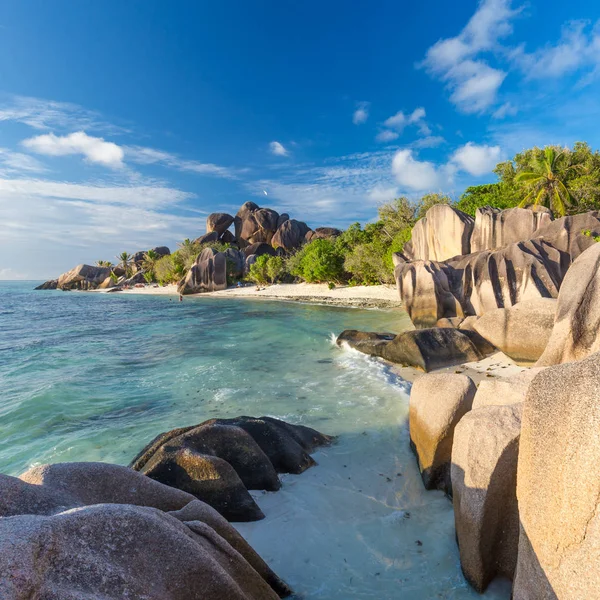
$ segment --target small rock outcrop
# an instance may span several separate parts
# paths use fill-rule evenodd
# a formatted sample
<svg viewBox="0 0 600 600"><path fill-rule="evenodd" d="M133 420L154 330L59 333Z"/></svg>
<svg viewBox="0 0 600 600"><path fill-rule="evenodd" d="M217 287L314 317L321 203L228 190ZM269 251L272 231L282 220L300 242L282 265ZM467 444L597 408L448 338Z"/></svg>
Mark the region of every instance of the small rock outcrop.
<svg viewBox="0 0 600 600"><path fill-rule="evenodd" d="M456 329L448 328L431 328L404 332L398 335L360 332L355 330L344 330L337 339L337 344L347 343L351 347L362 352L373 356L377 356L394 363L417 368L427 372L437 369L466 362L481 360L482 356L468 336Z"/></svg>
<svg viewBox="0 0 600 600"><path fill-rule="evenodd" d="M536 210L521 208L512 208L503 210L487 206L477 209L475 219L474 227L471 239L471 252L476 252L484 250L492 250L519 242L528 240L537 237L536 233L539 229L552 221L552 213L547 209L543 208Z"/></svg>
<svg viewBox="0 0 600 600"><path fill-rule="evenodd" d="M452 489L450 477L450 469L454 430L461 419L471 408L476 391L475 385L470 378L462 374L443 373L425 375L416 379L411 389L409 409L410 444L416 456L424 485L426 489L440 489L451 495Z"/></svg>
<svg viewBox="0 0 600 600"><path fill-rule="evenodd" d="M519 404L525 401L527 392L532 381L535 377L543 369L539 368L528 368L513 377L499 377L483 379L479 384L477 390L473 403L472 410L487 406L495 406Z"/></svg>
<svg viewBox="0 0 600 600"><path fill-rule="evenodd" d="M600 350L600 243L595 243L575 260L565 277L558 298L556 315L547 344L538 362L538 366L545 366L578 360Z"/></svg>
<svg viewBox="0 0 600 600"><path fill-rule="evenodd" d="M0 597L10 600L20 598L68 598L72 600L139 598L151 600L194 600L201 597L207 600L264 600L289 596L291 591L271 570L231 525L212 508L186 493L161 484L126 467L101 463L65 463L35 467L18 478L0 475L0 518L0 532Z"/></svg>
<svg viewBox="0 0 600 600"><path fill-rule="evenodd" d="M514 360L520 362L534 362L538 360L545 350L552 330L557 304L556 299L544 298L522 301L509 308L501 308L487 312L475 322L473 327L480 335L505 354Z"/></svg>
<svg viewBox="0 0 600 600"><path fill-rule="evenodd" d="M190 269L184 279L182 279L178 285L178 292L182 295L222 290L227 288L227 255L217 251L210 247L204 249L198 257L195 263Z"/></svg>
<svg viewBox="0 0 600 600"><path fill-rule="evenodd" d="M201 245L209 243L214 243L219 241L220 235L217 231L210 231L195 239L194 242L196 244Z"/></svg>
<svg viewBox="0 0 600 600"><path fill-rule="evenodd" d="M49 280L40 285L33 289L38 290L53 290L57 289L58 283L58 279L53 279L55 280Z"/></svg>
<svg viewBox="0 0 600 600"><path fill-rule="evenodd" d="M455 256L469 254L471 250L471 235L474 224L473 218L457 209L445 204L440 204L432 206L423 218L418 221L413 229L411 241L405 245L403 253L411 260L438 261L443 261Z"/></svg>
<svg viewBox="0 0 600 600"><path fill-rule="evenodd" d="M218 236L222 236L229 228L234 222L234 217L226 213L212 213L207 217L206 226L206 233L217 232Z"/></svg>
<svg viewBox="0 0 600 600"><path fill-rule="evenodd" d="M451 474L456 531L462 569L467 581L481 594L493 579L498 576L513 580L516 563L519 538L519 518L516 493L517 463L521 425L522 404L500 406L488 406L472 410L461 419L454 431Z"/></svg>
<svg viewBox="0 0 600 600"><path fill-rule="evenodd" d="M292 219L288 219L277 229L271 241L272 246L276 249L281 248L287 252L292 251L298 248L304 243L306 234L310 230L306 223Z"/></svg>
<svg viewBox="0 0 600 600"><path fill-rule="evenodd" d="M211 505L230 521L251 521L263 518L263 513L247 491L255 489L273 491L280 489L280 483L277 473L301 473L316 462L308 455L319 446L329 444L333 439L309 428L290 424L268 417L255 418L241 417L234 419L214 419L196 426L177 429L161 434L146 446L132 462L131 467L160 482L187 492Z"/></svg>
<svg viewBox="0 0 600 600"><path fill-rule="evenodd" d="M57 288L63 290L90 290L97 289L99 285L103 283L110 275L111 269L107 267L100 267L82 264L69 271L61 275L57 281Z"/></svg>
<svg viewBox="0 0 600 600"><path fill-rule="evenodd" d="M517 490L520 524L518 559L512 597L516 599L541 600L552 599L577 600L597 597L600 586L600 445L597 438L600 427L600 352L579 361L548 367L538 374L530 385L524 405L518 463Z"/></svg>

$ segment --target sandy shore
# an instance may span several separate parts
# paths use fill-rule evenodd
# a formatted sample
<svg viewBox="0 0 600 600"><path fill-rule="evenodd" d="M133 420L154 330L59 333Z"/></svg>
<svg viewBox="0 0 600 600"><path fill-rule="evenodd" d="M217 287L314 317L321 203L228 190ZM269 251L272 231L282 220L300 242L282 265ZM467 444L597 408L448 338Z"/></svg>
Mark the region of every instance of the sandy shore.
<svg viewBox="0 0 600 600"><path fill-rule="evenodd" d="M307 302L365 308L399 308L401 304L397 290L394 286L341 286L330 290L326 284L315 284L299 283L297 284L277 284L269 286L261 286L261 290L257 291L256 286L234 287L221 291L192 295L185 297L213 297L262 299ZM116 292L122 294L169 295L177 295L177 290L175 285L160 287L149 286Z"/></svg>

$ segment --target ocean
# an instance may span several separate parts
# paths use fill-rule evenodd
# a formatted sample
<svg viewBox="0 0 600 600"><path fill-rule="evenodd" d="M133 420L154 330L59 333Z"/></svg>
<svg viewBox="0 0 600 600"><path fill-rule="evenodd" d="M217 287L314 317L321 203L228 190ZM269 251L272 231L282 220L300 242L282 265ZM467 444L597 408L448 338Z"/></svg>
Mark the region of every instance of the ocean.
<svg viewBox="0 0 600 600"><path fill-rule="evenodd" d="M160 432L217 417L269 415L339 436L338 443L315 454L318 465L301 475L283 475L283 488L275 493L251 492L267 516L262 522L235 524L239 531L304 600L320 599L419 600L480 598L462 578L454 534L452 503L440 492L425 492L410 448L407 425L409 384L393 374L386 365L349 349L340 349L332 342L340 331L350 328L399 332L409 327L408 316L401 311L367 310L259 300L211 298L187 298L181 303L167 297L32 290L38 282L0 282L0 472L16 476L34 464L71 461L104 461L127 465L142 447ZM509 599L511 585L495 581L483 598Z"/></svg>

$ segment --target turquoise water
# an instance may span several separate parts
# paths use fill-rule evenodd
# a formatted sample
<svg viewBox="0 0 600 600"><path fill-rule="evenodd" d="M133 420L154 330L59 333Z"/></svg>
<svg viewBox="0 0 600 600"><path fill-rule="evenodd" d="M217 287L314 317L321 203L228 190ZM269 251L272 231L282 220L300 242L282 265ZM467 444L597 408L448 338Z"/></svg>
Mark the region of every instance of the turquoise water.
<svg viewBox="0 0 600 600"><path fill-rule="evenodd" d="M451 503L439 492L424 492L409 446L406 423L409 386L380 363L350 350L339 350L330 339L345 328L400 331L408 326L407 316L399 311L358 310L277 302L214 298L187 299L180 304L167 297L32 291L33 283L0 282L0 472L16 475L32 465L48 462L98 460L127 464L146 443L162 431L216 417L265 414L303 424L340 436L338 444L315 455L320 465L299 476L284 476L281 492L254 494L268 518L257 523L237 525L239 530L305 600L314 599L477 598L461 577L455 543ZM509 598L506 586L496 585L485 598Z"/></svg>

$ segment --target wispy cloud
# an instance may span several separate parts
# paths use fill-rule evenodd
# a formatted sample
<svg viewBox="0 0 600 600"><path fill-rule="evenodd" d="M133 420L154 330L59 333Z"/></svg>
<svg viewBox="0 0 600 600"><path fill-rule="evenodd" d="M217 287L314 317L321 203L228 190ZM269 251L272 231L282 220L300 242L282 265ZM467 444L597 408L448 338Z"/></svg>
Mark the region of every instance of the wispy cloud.
<svg viewBox="0 0 600 600"><path fill-rule="evenodd" d="M180 171L197 173L204 175L210 175L230 179L235 179L243 170L218 165L211 163L205 163L197 161L184 159L174 154L163 151L145 147L137 146L124 146L125 159L140 165L146 165L157 164Z"/></svg>
<svg viewBox="0 0 600 600"><path fill-rule="evenodd" d="M14 95L2 95L0 99L0 121L16 121L38 130L90 130L103 131L109 133L128 133L128 129L106 122L98 113L85 109L78 105L70 103L52 101L38 98Z"/></svg>
<svg viewBox="0 0 600 600"><path fill-rule="evenodd" d="M495 103L498 91L508 73L492 66L478 55L497 49L499 40L512 33L512 21L521 9L513 9L511 0L482 0L478 8L465 27L456 37L439 40L427 52L425 58L418 66L425 68L430 75L440 79L446 83L451 93L450 100L461 110L466 113L479 113L484 111Z"/></svg>
<svg viewBox="0 0 600 600"><path fill-rule="evenodd" d="M276 141L272 141L269 145L269 151L274 155L283 157L288 156L289 152L280 142Z"/></svg>
<svg viewBox="0 0 600 600"><path fill-rule="evenodd" d="M87 135L84 131L78 131L65 136L57 136L52 133L40 135L23 141L22 145L31 151L42 155L53 156L83 155L88 162L116 169L124 168L124 152L121 147L114 143L106 141L102 138Z"/></svg>
<svg viewBox="0 0 600 600"><path fill-rule="evenodd" d="M409 114L405 114L402 110L386 119L383 123L384 129L377 134L376 140L382 142L388 142L397 139L402 133L406 127L413 125L417 127L420 134L426 136L430 135L431 131L425 120L426 112L423 107L419 107Z"/></svg>
<svg viewBox="0 0 600 600"><path fill-rule="evenodd" d="M0 148L0 174L42 173L48 170L42 163L33 157L22 153L12 151L5 148Z"/></svg>
<svg viewBox="0 0 600 600"><path fill-rule="evenodd" d="M361 102L357 103L357 107L353 114L352 122L356 125L364 124L368 120L369 114L369 110L370 102Z"/></svg>

